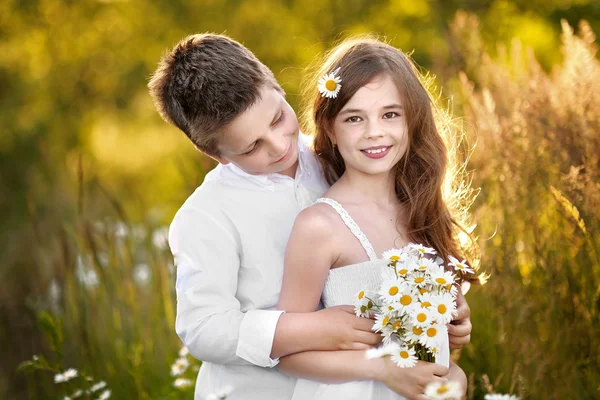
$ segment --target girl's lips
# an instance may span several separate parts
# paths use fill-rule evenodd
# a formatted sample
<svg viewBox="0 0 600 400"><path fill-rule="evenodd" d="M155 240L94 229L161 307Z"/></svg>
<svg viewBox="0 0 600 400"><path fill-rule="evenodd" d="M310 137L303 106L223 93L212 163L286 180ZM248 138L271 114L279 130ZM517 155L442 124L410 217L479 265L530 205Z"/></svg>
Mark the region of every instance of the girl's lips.
<svg viewBox="0 0 600 400"><path fill-rule="evenodd" d="M389 152L392 146L385 147L381 146L370 148L368 150L384 149L384 150L378 153L370 153L365 150L361 150L362 153L368 157L372 159L379 159L385 157Z"/></svg>

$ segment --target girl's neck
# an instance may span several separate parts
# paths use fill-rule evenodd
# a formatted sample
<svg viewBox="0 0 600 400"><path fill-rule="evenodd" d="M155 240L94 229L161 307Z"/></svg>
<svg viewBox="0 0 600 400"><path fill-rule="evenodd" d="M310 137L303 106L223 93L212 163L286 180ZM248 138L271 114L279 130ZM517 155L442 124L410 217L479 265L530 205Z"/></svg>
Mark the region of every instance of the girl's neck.
<svg viewBox="0 0 600 400"><path fill-rule="evenodd" d="M358 171L351 171L347 170L338 181L336 185L340 190L339 194L343 196L347 194L352 197L352 202L359 202L372 203L384 205L396 205L398 201L395 191L395 183L393 171L385 174L373 175L366 174Z"/></svg>

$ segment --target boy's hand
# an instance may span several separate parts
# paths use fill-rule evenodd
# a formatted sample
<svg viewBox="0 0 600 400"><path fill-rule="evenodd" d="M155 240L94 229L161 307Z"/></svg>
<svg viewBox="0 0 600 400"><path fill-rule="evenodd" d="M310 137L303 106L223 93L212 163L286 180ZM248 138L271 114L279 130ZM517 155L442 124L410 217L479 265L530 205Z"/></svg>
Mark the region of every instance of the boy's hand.
<svg viewBox="0 0 600 400"><path fill-rule="evenodd" d="M457 312L458 314L451 323L447 325L448 327L450 348L460 348L464 345L470 343L470 336L472 329L472 325L470 319L470 308L462 292L459 287L456 303L457 303Z"/></svg>
<svg viewBox="0 0 600 400"><path fill-rule="evenodd" d="M370 319L357 317L354 312L354 307L345 305L326 308L316 312L316 318L319 320L318 325L323 328L321 336L326 341L324 350L365 350L380 344L382 339L381 335L372 331L374 321Z"/></svg>
<svg viewBox="0 0 600 400"><path fill-rule="evenodd" d="M412 368L401 368L397 366L387 357L382 360L384 364L384 369L377 379L393 391L403 396L408 400L428 400L429 398L424 395L425 387L430 383L435 381L446 382L449 368L441 365L420 361Z"/></svg>

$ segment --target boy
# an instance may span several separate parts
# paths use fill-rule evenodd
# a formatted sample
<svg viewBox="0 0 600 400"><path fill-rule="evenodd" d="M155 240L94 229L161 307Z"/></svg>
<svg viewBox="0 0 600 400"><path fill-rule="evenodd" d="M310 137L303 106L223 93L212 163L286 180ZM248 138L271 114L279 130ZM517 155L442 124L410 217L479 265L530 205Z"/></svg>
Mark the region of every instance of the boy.
<svg viewBox="0 0 600 400"><path fill-rule="evenodd" d="M241 44L221 35L204 34L190 36L182 41L162 60L148 87L163 118L180 128L201 151L221 163L206 175L204 182L186 201L175 217L170 229L169 241L177 267L177 312L176 331L193 356L203 361L196 385L196 400L227 385L235 388L229 399L290 399L296 381L274 369L279 357L309 350L360 350L377 344L379 337L370 330L373 321L355 318L351 307L336 307L306 314L284 314L276 309L283 271L285 247L296 215L304 208L312 204L327 188L317 161L306 140L300 133L296 117L271 71ZM364 378L370 377L378 361L365 363ZM467 324L458 335L459 340L467 340L471 323Z"/></svg>

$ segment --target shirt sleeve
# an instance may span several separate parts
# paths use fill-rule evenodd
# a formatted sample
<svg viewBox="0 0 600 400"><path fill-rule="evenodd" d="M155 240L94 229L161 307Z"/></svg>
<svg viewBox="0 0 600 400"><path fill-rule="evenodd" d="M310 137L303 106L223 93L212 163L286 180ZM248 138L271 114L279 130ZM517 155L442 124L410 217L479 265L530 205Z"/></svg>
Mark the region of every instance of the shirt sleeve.
<svg viewBox="0 0 600 400"><path fill-rule="evenodd" d="M179 211L170 227L169 242L177 270L176 292L177 300L176 332L192 355L199 360L221 364L254 365L265 367L274 367L280 361L271 359L270 355L277 322L282 312L277 310L250 310L244 313L240 308L240 302L236 297L240 264L238 234L232 229L227 229L228 223L224 217L219 221L220 214L215 215L200 209L188 208Z"/></svg>

